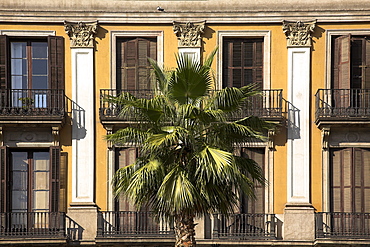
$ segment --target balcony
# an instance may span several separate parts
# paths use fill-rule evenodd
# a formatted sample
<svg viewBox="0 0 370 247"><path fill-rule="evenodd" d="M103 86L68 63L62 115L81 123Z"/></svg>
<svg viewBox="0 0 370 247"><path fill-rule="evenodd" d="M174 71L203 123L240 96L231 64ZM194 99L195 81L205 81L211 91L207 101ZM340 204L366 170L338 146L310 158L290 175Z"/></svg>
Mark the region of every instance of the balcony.
<svg viewBox="0 0 370 247"><path fill-rule="evenodd" d="M122 239L129 239L131 241L140 243L144 241L162 243L174 243L174 229L169 224L155 220L152 212L142 211L144 212L128 211L100 211L98 215L98 219L97 242L109 242L122 241Z"/></svg>
<svg viewBox="0 0 370 247"><path fill-rule="evenodd" d="M43 90L33 89L7 89L3 90L0 90L0 123L6 124L23 123L39 123L60 124L63 122L65 114L65 99L64 90L48 89Z"/></svg>
<svg viewBox="0 0 370 247"><path fill-rule="evenodd" d="M66 217L65 213L57 212L54 213L50 212L13 212L11 213L0 213L0 243L5 240L8 244L13 243L26 243L27 241L31 242L37 239L42 239L45 243L65 243L67 239L65 226L66 224Z"/></svg>
<svg viewBox="0 0 370 247"><path fill-rule="evenodd" d="M276 239L276 219L274 214L233 214L228 217L220 214L213 214L213 221L214 224L213 229L213 239L236 240L271 240Z"/></svg>
<svg viewBox="0 0 370 247"><path fill-rule="evenodd" d="M234 120L243 118L247 116L255 116L260 117L266 120L275 121L281 122L283 118L283 110L282 89L277 89L275 90L264 90L258 95L252 97L248 99L241 111L231 116L229 120ZM103 124L120 124L129 122L135 120L125 116L119 116L120 111L120 107L110 102L105 101L104 99L110 96L118 96L120 91L113 89L100 89L100 119ZM143 98L150 98L154 97L154 91L150 90L127 90L136 97Z"/></svg>
<svg viewBox="0 0 370 247"><path fill-rule="evenodd" d="M321 239L325 238L334 239L370 239L370 213L349 213L321 212L315 214L316 220L316 238Z"/></svg>
<svg viewBox="0 0 370 247"><path fill-rule="evenodd" d="M315 121L318 126L322 125L341 124L368 124L370 119L370 89L319 89L315 95L316 101L316 121Z"/></svg>

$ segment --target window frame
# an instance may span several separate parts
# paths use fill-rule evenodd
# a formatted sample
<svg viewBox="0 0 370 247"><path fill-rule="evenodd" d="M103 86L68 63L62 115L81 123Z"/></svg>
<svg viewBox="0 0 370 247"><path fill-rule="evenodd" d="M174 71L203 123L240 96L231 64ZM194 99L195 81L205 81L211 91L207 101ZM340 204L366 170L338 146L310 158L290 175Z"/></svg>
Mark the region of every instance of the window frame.
<svg viewBox="0 0 370 247"><path fill-rule="evenodd" d="M141 37L146 38L156 38L157 40L157 61L159 65L163 65L163 49L164 51L163 42L164 37L163 32L164 31L153 31L147 30L149 31L111 31L111 35L110 54L111 58L110 59L111 75L110 88L113 89L117 89L116 85L117 75L116 67L117 55L116 53L117 51L116 47L117 43L117 39L124 38L136 37L137 38Z"/></svg>
<svg viewBox="0 0 370 247"><path fill-rule="evenodd" d="M229 30L227 31L217 31L217 42L219 49L223 48L223 42L224 38L248 38L252 39L257 38L263 38L263 51L262 49L263 55L263 89L271 89L271 77L270 73L271 69L271 64L270 59L271 53L270 49L271 45L271 30L247 30L239 31ZM218 60L217 69L218 75L217 79L218 79L217 83L215 86L217 91L218 90L222 89L223 81L222 83L223 73L223 51L221 50L218 53Z"/></svg>
<svg viewBox="0 0 370 247"><path fill-rule="evenodd" d="M370 36L370 29L341 29L343 30L335 29L330 29L326 30L326 51L327 49L326 56L326 62L325 60L326 66L326 76L325 89L332 89L332 81L333 75L332 75L333 55L333 37L336 36L342 36L346 35L351 34L351 36Z"/></svg>

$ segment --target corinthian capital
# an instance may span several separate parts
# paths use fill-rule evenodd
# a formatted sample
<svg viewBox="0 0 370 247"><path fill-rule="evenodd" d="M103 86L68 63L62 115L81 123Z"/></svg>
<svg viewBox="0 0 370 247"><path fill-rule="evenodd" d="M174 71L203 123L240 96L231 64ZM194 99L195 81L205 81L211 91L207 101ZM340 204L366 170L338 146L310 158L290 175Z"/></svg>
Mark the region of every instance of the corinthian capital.
<svg viewBox="0 0 370 247"><path fill-rule="evenodd" d="M94 47L94 39L97 32L98 25L98 21L92 22L82 22L74 23L65 21L64 24L66 33L67 33L70 38L71 42L71 47Z"/></svg>
<svg viewBox="0 0 370 247"><path fill-rule="evenodd" d="M303 22L299 21L295 22L283 21L283 32L285 33L287 40L287 46L290 47L311 47L312 43L312 34L315 28L316 21L307 22Z"/></svg>
<svg viewBox="0 0 370 247"><path fill-rule="evenodd" d="M173 21L173 28L174 32L178 38L178 47L201 47L201 43L202 39L201 35L204 31L205 25L205 21L199 22L191 22L183 23Z"/></svg>

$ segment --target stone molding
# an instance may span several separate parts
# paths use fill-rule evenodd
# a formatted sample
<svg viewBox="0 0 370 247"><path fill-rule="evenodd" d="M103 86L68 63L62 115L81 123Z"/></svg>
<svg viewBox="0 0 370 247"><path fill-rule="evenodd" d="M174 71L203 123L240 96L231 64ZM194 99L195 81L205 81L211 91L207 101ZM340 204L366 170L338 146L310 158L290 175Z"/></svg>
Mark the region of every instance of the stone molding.
<svg viewBox="0 0 370 247"><path fill-rule="evenodd" d="M64 21L65 30L69 37L70 37L71 43L71 47L86 48L93 48L94 46L94 42L95 36L97 33L98 25L98 21L92 22L79 22L77 23Z"/></svg>
<svg viewBox="0 0 370 247"><path fill-rule="evenodd" d="M328 150L329 146L329 140L330 132L330 128L323 128L322 131L322 146L323 150Z"/></svg>
<svg viewBox="0 0 370 247"><path fill-rule="evenodd" d="M202 38L201 36L204 31L206 21L198 22L178 22L174 21L173 24L173 30L176 35L178 39L178 47L190 47L192 48L201 47L202 43Z"/></svg>
<svg viewBox="0 0 370 247"><path fill-rule="evenodd" d="M315 21L306 22L298 21L297 22L283 21L283 31L286 36L287 42L287 47L311 47L312 45L312 34L315 28L316 23L316 19Z"/></svg>

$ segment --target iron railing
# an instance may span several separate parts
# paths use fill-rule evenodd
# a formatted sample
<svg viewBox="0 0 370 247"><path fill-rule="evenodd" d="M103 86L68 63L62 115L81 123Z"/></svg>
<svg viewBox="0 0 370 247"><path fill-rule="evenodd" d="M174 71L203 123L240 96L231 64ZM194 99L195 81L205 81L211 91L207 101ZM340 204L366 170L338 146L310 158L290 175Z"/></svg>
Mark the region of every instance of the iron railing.
<svg viewBox="0 0 370 247"><path fill-rule="evenodd" d="M174 230L169 223L157 221L153 216L155 215L151 212L145 211L141 212L129 211L100 211L98 214L98 226L97 237L128 237L133 238L138 237L142 238L143 237L166 238L170 237L170 238L174 237Z"/></svg>
<svg viewBox="0 0 370 247"><path fill-rule="evenodd" d="M220 214L214 214L213 217L214 224L213 229L213 239L226 239L245 240L249 239L262 240L276 239L276 218L274 214L234 214L227 216Z"/></svg>
<svg viewBox="0 0 370 247"><path fill-rule="evenodd" d="M370 118L370 89L319 89L315 95L316 99L316 119L325 117L336 118L342 118L342 119L351 117L362 118Z"/></svg>
<svg viewBox="0 0 370 247"><path fill-rule="evenodd" d="M245 103L242 109L238 112L230 116L231 120L239 119L243 118L247 116L256 116L264 118L282 118L283 111L282 90L280 89L276 89L272 90L262 90L261 94L250 97ZM117 119L129 121L130 120L134 120L126 116L119 116L120 110L120 106L107 100L110 96L111 97L117 96L123 91L114 89L100 89L100 116L101 120L115 120ZM150 98L154 97L154 91L150 90L124 90L130 93L136 97L143 98Z"/></svg>
<svg viewBox="0 0 370 247"><path fill-rule="evenodd" d="M370 213L354 213L324 212L320 212L315 214L316 222L316 237L319 238L365 238L370 239Z"/></svg>
<svg viewBox="0 0 370 247"><path fill-rule="evenodd" d="M23 238L32 237L63 238L67 237L66 236L66 228L65 230L66 217L65 213L59 212L9 212L5 213L0 213L0 238L5 237L19 237Z"/></svg>
<svg viewBox="0 0 370 247"><path fill-rule="evenodd" d="M0 116L57 116L61 117L64 116L65 110L65 99L64 90L54 89L45 89L41 90L37 89L4 89L0 91Z"/></svg>

